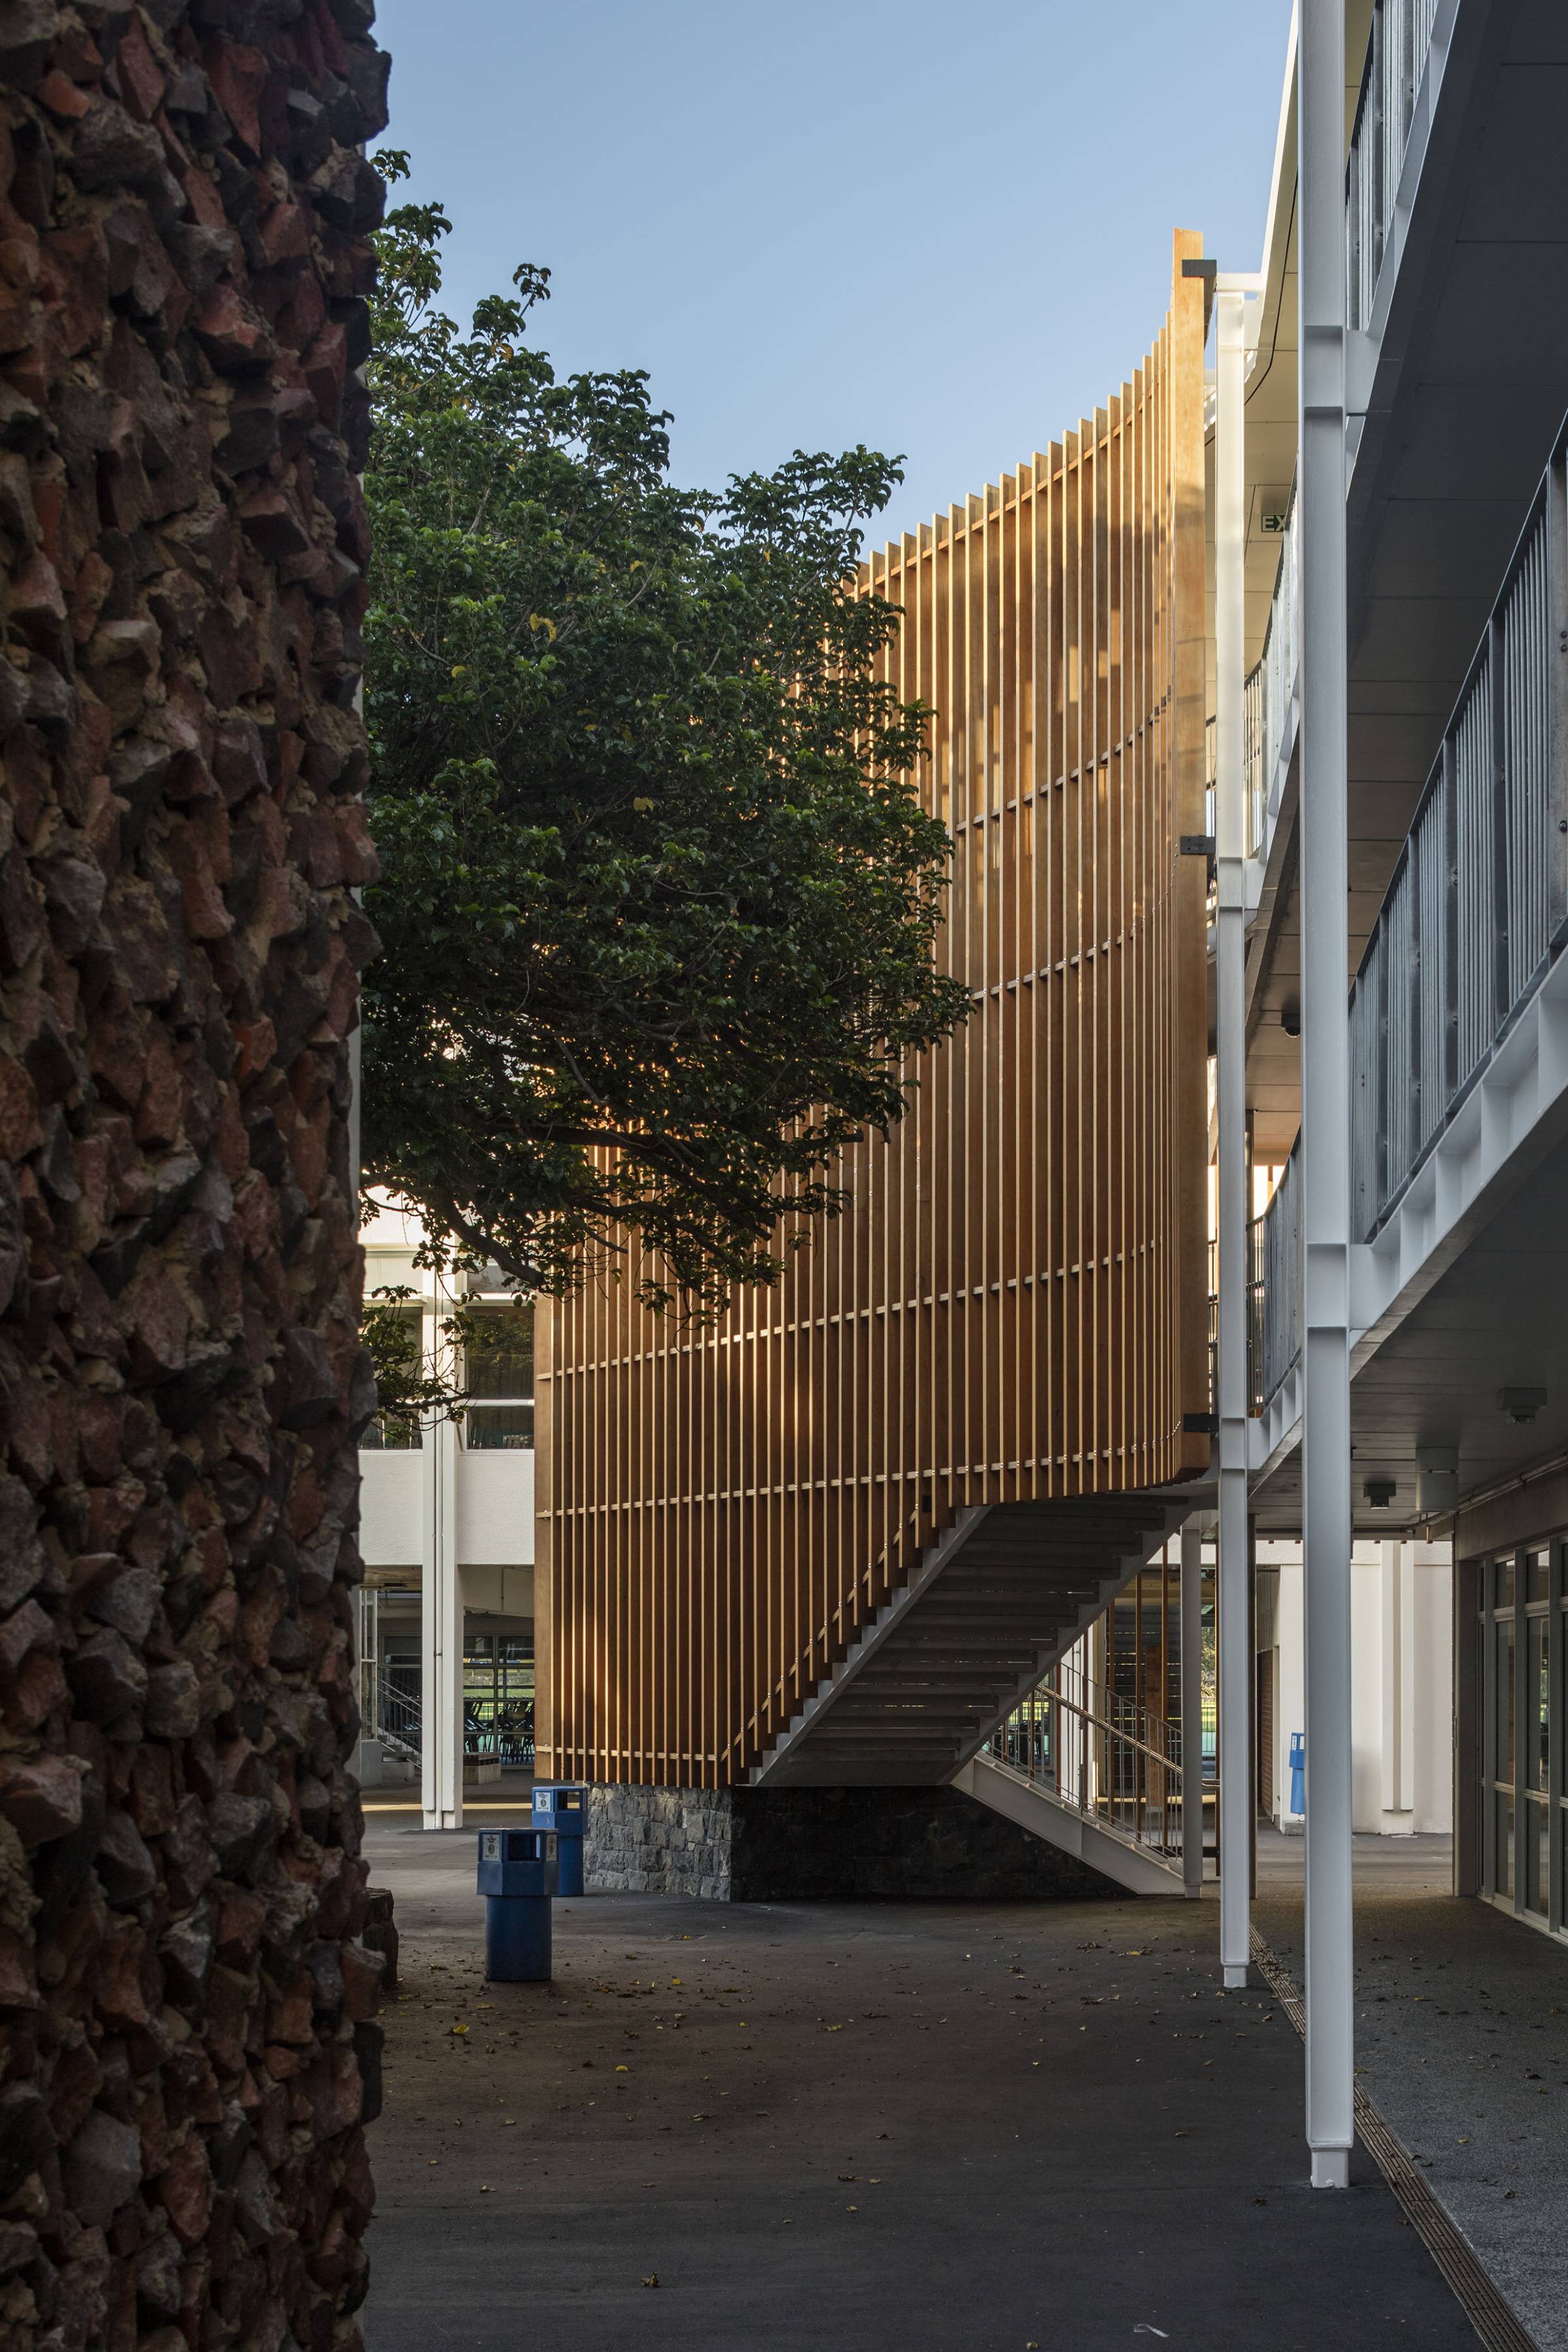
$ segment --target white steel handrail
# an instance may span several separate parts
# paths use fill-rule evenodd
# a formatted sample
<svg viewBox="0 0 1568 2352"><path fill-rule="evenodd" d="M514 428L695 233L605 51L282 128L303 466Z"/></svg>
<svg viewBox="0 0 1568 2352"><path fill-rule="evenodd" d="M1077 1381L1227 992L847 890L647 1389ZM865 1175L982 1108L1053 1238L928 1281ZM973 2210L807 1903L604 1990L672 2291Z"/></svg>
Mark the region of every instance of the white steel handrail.
<svg viewBox="0 0 1568 2352"><path fill-rule="evenodd" d="M1182 1850L1184 1825L1182 1728L1133 1702L1105 1692L1066 1662L1043 1681L993 1735L984 1750L988 1761L1051 1793L1060 1803L1135 1846L1167 1861ZM1064 1675L1082 1696L1075 1697L1060 1685Z"/></svg>
<svg viewBox="0 0 1568 2352"><path fill-rule="evenodd" d="M1376 0L1346 172L1346 227L1350 328L1364 331L1372 323L1378 280L1395 214L1398 189L1415 114L1416 102L1436 24L1438 0Z"/></svg>
<svg viewBox="0 0 1568 2352"><path fill-rule="evenodd" d="M1352 1238L1374 1239L1481 1078L1568 937L1568 768L1552 746L1568 743L1568 424L1532 502L1399 856L1349 995ZM1260 1360L1254 1368L1254 1399L1267 1406L1300 1355L1300 1234L1298 1156L1293 1154L1264 1219Z"/></svg>
<svg viewBox="0 0 1568 2352"><path fill-rule="evenodd" d="M1257 856L1263 854L1270 794L1279 761L1288 745L1297 683L1298 658L1298 548L1296 488L1293 485L1280 535L1280 554L1262 655L1246 681L1244 755L1247 811L1247 856Z"/></svg>

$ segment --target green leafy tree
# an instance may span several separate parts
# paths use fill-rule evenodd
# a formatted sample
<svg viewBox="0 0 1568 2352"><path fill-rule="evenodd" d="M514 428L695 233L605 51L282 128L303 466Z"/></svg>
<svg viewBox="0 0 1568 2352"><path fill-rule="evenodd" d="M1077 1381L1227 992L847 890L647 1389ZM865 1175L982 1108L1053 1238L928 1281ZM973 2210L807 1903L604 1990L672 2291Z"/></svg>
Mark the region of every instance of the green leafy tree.
<svg viewBox="0 0 1568 2352"><path fill-rule="evenodd" d="M519 1291L562 1292L628 1227L638 1239L628 1275L653 1303L713 1304L734 1281L773 1279L784 1247L838 1202L829 1173L838 1148L906 1108L907 1055L945 1034L968 1007L964 991L932 965L951 845L914 793L925 718L875 676L900 615L853 587L863 522L886 502L900 468L874 452L805 456L710 494L671 485L666 425L637 372L556 376L523 333L547 273L520 268L511 295L480 301L466 335L440 310L440 207L405 205L387 216L370 371L374 422L367 488L375 551L365 635L374 830L384 875L366 900L385 948L365 982L363 1175L418 1206L437 1263L492 1263Z"/></svg>

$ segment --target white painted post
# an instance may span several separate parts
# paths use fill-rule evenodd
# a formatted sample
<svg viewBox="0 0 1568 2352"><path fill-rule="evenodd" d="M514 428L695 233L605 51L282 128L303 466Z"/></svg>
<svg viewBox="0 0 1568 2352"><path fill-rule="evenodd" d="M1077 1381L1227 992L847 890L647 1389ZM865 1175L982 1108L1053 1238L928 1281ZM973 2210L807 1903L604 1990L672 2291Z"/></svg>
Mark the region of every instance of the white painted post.
<svg viewBox="0 0 1568 2352"><path fill-rule="evenodd" d="M1181 1706L1183 1782L1183 1868L1184 1894L1190 1898L1201 1895L1204 1872L1204 1821L1202 1702L1202 1531L1195 1514L1183 1523L1180 1538Z"/></svg>
<svg viewBox="0 0 1568 2352"><path fill-rule="evenodd" d="M1415 1706L1414 1544L1405 1540L1384 1541L1380 1549L1382 1618L1382 1692L1381 1806L1384 1813L1413 1813L1415 1803Z"/></svg>
<svg viewBox="0 0 1568 2352"><path fill-rule="evenodd" d="M1247 1497L1247 1232L1245 1056L1246 858L1244 704L1245 293L1236 281L1216 278L1215 607L1216 701L1216 970L1218 1528L1217 1549L1220 1937L1224 1982L1230 1990L1246 1987L1248 1966L1250 1845L1254 1790L1251 1732L1253 1657L1249 1629Z"/></svg>
<svg viewBox="0 0 1568 2352"><path fill-rule="evenodd" d="M1300 0L1299 25L1300 802L1303 1323L1303 1533L1306 1685L1306 2117L1313 2187L1347 2188L1353 2134L1353 1979L1351 1667L1351 1454L1348 1308L1350 1241L1347 780L1345 0Z"/></svg>
<svg viewBox="0 0 1568 2352"><path fill-rule="evenodd" d="M463 1607L457 1554L456 1524L457 1431L451 1420L433 1415L424 1426L422 1457L422 1826L427 1830L461 1829L463 1822L463 1731L462 1696ZM440 1326L444 1307L442 1285L437 1277L426 1360L435 1367L441 1359Z"/></svg>
<svg viewBox="0 0 1568 2352"><path fill-rule="evenodd" d="M1401 1769L1403 1759L1403 1675L1400 1567L1402 1545L1387 1538L1380 1544L1381 1677L1380 1808L1384 1814L1399 1811L1404 1806Z"/></svg>

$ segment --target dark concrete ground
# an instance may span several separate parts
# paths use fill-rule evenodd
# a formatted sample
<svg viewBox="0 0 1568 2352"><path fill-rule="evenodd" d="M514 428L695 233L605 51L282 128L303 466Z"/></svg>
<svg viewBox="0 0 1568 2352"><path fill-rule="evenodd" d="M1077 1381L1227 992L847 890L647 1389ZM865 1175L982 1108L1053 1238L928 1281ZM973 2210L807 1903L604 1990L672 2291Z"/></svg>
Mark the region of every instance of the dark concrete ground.
<svg viewBox="0 0 1568 2352"><path fill-rule="evenodd" d="M1358 2152L1352 2192L1316 2195L1303 2184L1300 2043L1263 1988L1227 1997L1215 1984L1213 1909L1172 1900L1016 1906L705 1906L669 1897L598 1897L556 1905L556 1980L552 1987L485 1987L472 1833L426 1838L395 1816L371 1823L372 1879L395 1888L405 1958L401 1999L387 2007L386 2108L372 2141L379 2195L365 2330L371 2352L1091 2352L1142 2337L1218 2352L1474 2352L1470 2326L1372 2165Z"/></svg>
<svg viewBox="0 0 1568 2352"><path fill-rule="evenodd" d="M1478 1902L1453 1898L1447 1838L1356 1840L1357 2053L1362 2084L1544 2352L1568 2352L1568 1948ZM1260 1835L1257 1925L1300 1982L1301 1842Z"/></svg>

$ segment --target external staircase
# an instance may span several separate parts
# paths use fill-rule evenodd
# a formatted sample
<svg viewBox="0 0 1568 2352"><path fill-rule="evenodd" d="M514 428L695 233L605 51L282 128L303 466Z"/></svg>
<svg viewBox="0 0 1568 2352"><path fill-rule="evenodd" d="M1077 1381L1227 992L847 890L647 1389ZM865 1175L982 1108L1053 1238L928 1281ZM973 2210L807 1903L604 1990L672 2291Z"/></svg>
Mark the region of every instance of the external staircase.
<svg viewBox="0 0 1568 2352"><path fill-rule="evenodd" d="M1202 1498L1190 1489L1043 1503L966 1507L802 1707L752 1775L753 1786L952 1785L1137 1892L1180 1892L1181 1857L1099 1797L1111 1768L1107 1739L1119 1743L1116 1770L1124 1770L1125 1732L1107 1725L1096 1735L1095 1763L1065 1777L1016 1769L1007 1759L1018 1748L996 1736L1128 1583L1152 1558ZM1067 1722L1071 1702L1056 1704L1058 1724Z"/></svg>
<svg viewBox="0 0 1568 2352"><path fill-rule="evenodd" d="M1091 1799L1080 1805L983 1751L954 1775L953 1787L1136 1895L1167 1895L1186 1893L1179 1849L1173 1849L1166 1839L1143 1835L1119 1823L1112 1810Z"/></svg>
<svg viewBox="0 0 1568 2352"><path fill-rule="evenodd" d="M813 1693L751 1777L758 1786L934 1785L947 1783L1178 1527L1192 1505L1156 1494L1058 1503L969 1507L924 1554L908 1583L889 1599L834 1671Z"/></svg>

